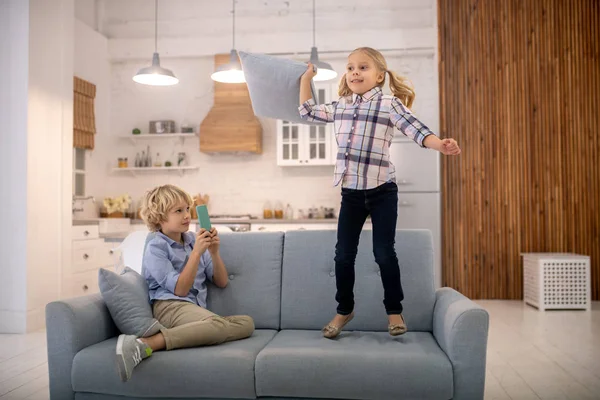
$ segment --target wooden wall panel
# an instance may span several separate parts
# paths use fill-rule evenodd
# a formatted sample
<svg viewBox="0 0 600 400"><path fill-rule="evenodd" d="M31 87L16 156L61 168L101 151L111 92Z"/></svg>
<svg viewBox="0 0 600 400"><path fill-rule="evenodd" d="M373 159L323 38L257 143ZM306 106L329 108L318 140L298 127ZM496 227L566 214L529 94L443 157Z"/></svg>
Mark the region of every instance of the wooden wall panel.
<svg viewBox="0 0 600 400"><path fill-rule="evenodd" d="M573 252L592 256L592 298L600 301L600 0L438 0L441 136L456 138L463 149L460 157L442 157L442 181L443 283L459 290L472 298L503 299L521 299L523 285L520 252Z"/></svg>

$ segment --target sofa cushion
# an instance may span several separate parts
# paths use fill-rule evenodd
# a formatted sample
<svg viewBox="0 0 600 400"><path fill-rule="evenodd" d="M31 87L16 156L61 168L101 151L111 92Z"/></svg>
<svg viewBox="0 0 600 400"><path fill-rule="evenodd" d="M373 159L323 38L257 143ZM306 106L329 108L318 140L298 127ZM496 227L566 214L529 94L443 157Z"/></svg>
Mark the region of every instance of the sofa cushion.
<svg viewBox="0 0 600 400"><path fill-rule="evenodd" d="M336 292L334 254L336 231L293 231L286 233L284 251L282 286L282 329L321 329L335 314L337 304L334 297ZM403 314L410 331L432 331L433 311L435 300L432 238L429 231L421 230L398 230L396 233L395 246L399 261L403 288L405 296ZM383 304L383 289L379 272L372 250L372 231L362 231L355 268L356 273L355 294L355 318L346 328L350 330L375 331L387 331L387 318Z"/></svg>
<svg viewBox="0 0 600 400"><path fill-rule="evenodd" d="M280 332L259 354L256 361L256 391L258 396L305 397L359 399L450 399L453 395L453 384L452 365L431 334L427 332L409 332L397 338L391 338L387 333L371 332L344 332L335 340L324 339L319 331L303 331L287 330Z"/></svg>
<svg viewBox="0 0 600 400"><path fill-rule="evenodd" d="M284 236L282 232L254 233L248 233L221 235L220 252L229 274L229 285L223 290L211 284L208 286L207 308L221 316L234 315L248 315L253 318L257 329L278 329L280 317L281 281L281 267Z"/></svg>
<svg viewBox="0 0 600 400"><path fill-rule="evenodd" d="M126 266L121 274L117 274L104 268L100 268L98 274L98 283L103 298L114 322L121 332L126 334L133 335L140 337L149 337L159 332L162 326L153 316L149 301L148 286L145 279L140 274Z"/></svg>
<svg viewBox="0 0 600 400"><path fill-rule="evenodd" d="M285 120L293 122L306 124L307 120L302 120L298 111L299 103L300 79L307 68L307 64L302 62L263 54L248 53L240 51L239 53L254 112L257 116ZM312 98L316 99L314 85L311 81Z"/></svg>
<svg viewBox="0 0 600 400"><path fill-rule="evenodd" d="M263 330L256 330L250 338L213 346L167 351L158 351L135 368L131 379L125 383L120 381L115 361L116 337L81 350L75 357L73 362L72 379L74 391L137 397L165 397L169 398L188 397L239 398L255 398L255 381L254 370L256 356L275 335L277 331Z"/></svg>
<svg viewBox="0 0 600 400"><path fill-rule="evenodd" d="M106 395L102 394L92 393L77 392L75 396L75 400L173 400L169 397L165 398L151 397L138 397L140 396L123 398L118 396ZM308 398L299 398L295 397L293 398L287 397L283 398L275 397L269 397L268 400L332 400L330 399ZM216 400L219 398L197 397L191 398L186 396L186 400Z"/></svg>

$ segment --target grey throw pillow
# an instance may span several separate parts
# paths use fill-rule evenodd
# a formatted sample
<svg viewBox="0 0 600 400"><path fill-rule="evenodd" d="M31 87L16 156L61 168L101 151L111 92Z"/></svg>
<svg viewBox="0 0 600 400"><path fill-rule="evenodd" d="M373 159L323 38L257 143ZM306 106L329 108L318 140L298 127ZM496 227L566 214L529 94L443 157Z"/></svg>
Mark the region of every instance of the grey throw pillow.
<svg viewBox="0 0 600 400"><path fill-rule="evenodd" d="M260 54L241 52L239 54L246 81L255 115L305 124L313 124L301 119L298 109L299 105L300 79L306 70L307 64L297 61ZM311 81L312 96L316 99L314 84Z"/></svg>
<svg viewBox="0 0 600 400"><path fill-rule="evenodd" d="M101 268L99 271L99 286L100 290L114 322L117 327L122 333L139 337L148 337L158 333L163 326L153 317L152 310L149 301L148 287L145 279L138 273L126 266L120 275L108 270Z"/></svg>

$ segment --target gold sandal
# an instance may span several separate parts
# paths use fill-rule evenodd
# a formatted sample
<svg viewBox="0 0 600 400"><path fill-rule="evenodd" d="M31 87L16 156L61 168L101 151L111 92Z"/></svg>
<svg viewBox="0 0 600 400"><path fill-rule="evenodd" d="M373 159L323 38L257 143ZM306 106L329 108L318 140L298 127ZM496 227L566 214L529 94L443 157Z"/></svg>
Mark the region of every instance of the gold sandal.
<svg viewBox="0 0 600 400"><path fill-rule="evenodd" d="M407 327L404 319L402 314L400 314L401 320L402 318L402 322L401 324L397 324L389 325L388 328L389 334L392 336L398 336L403 334L407 332Z"/></svg>
<svg viewBox="0 0 600 400"><path fill-rule="evenodd" d="M323 336L328 339L332 339L336 337L340 334L342 330L354 317L354 312L353 312L347 316L343 324L339 327L334 325L329 324L322 329Z"/></svg>

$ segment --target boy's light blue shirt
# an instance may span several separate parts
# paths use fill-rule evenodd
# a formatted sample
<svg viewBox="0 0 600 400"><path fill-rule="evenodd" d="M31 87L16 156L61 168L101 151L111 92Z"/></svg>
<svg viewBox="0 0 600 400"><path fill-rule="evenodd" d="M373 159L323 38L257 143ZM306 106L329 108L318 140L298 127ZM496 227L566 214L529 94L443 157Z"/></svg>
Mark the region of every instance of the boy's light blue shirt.
<svg viewBox="0 0 600 400"><path fill-rule="evenodd" d="M186 265L195 243L195 233L187 232L182 235L184 244L179 243L160 232L156 232L148 242L144 253L142 265L142 273L148 284L150 301L161 300L181 300L190 302L206 308L207 291L206 280L213 280L213 265L212 258L207 250L202 254L195 280L187 296L181 297L174 294L176 285L180 274Z"/></svg>

